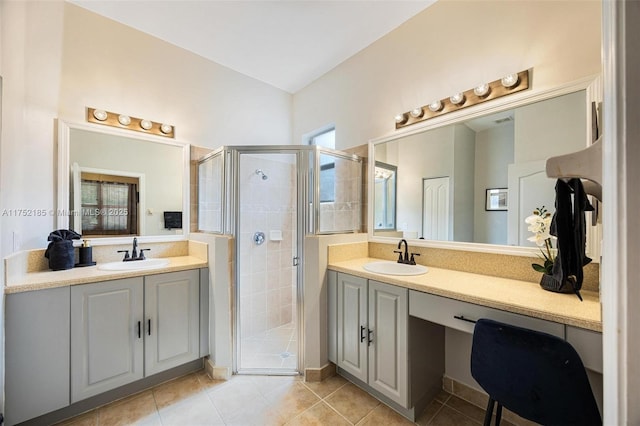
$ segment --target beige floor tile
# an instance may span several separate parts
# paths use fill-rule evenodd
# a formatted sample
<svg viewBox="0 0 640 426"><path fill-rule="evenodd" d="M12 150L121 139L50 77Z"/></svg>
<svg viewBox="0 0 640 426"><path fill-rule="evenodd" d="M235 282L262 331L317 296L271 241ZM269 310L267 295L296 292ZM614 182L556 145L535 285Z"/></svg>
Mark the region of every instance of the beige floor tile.
<svg viewBox="0 0 640 426"><path fill-rule="evenodd" d="M446 402L449 398L451 395L450 393L443 390L439 390L441 391L436 395L434 399L442 403L446 403Z"/></svg>
<svg viewBox="0 0 640 426"><path fill-rule="evenodd" d="M147 391L126 399L112 403L101 408L98 411L99 424L111 426L140 424L160 424L160 421L152 391Z"/></svg>
<svg viewBox="0 0 640 426"><path fill-rule="evenodd" d="M408 426L414 424L384 404L380 404L362 420L356 424L359 426L374 426L378 425L393 426Z"/></svg>
<svg viewBox="0 0 640 426"><path fill-rule="evenodd" d="M257 390L264 396L273 392L279 389L286 389L292 387L295 383L300 381L299 376L248 376L255 384Z"/></svg>
<svg viewBox="0 0 640 426"><path fill-rule="evenodd" d="M485 410L478 407L453 395L447 400L445 405L458 411L467 416L479 422L483 422L485 415Z"/></svg>
<svg viewBox="0 0 640 426"><path fill-rule="evenodd" d="M441 409L444 405L442 403L436 400L432 400L427 406L419 416L416 420L416 423L421 426L428 425Z"/></svg>
<svg viewBox="0 0 640 426"><path fill-rule="evenodd" d="M445 405L427 425L434 426L476 426L480 423L474 421L455 410L450 408Z"/></svg>
<svg viewBox="0 0 640 426"><path fill-rule="evenodd" d="M210 399L205 393L200 393L184 399L159 410L159 414L163 426L181 426L188 425L192 426L217 425L223 425L224 423Z"/></svg>
<svg viewBox="0 0 640 426"><path fill-rule="evenodd" d="M157 405L159 409L175 403L192 396L202 391L204 387L198 379L197 375L194 373L163 384L153 389L153 393Z"/></svg>
<svg viewBox="0 0 640 426"><path fill-rule="evenodd" d="M288 426L325 426L329 425L334 426L350 426L349 422L324 402L319 402L285 424Z"/></svg>
<svg viewBox="0 0 640 426"><path fill-rule="evenodd" d="M195 374L202 387L203 390L208 391L216 387L221 386L229 382L225 380L216 380L207 375L205 371L201 370Z"/></svg>
<svg viewBox="0 0 640 426"><path fill-rule="evenodd" d="M349 382L342 377L337 375L324 380L320 382L304 382L304 385L316 394L321 398L325 398Z"/></svg>
<svg viewBox="0 0 640 426"><path fill-rule="evenodd" d="M254 381L245 376L245 377L234 378L222 386L216 387L207 393L210 399L218 411L223 420L227 423L234 421L238 421L238 418L243 416L249 419L253 417L255 411L259 412L263 411L268 405L267 401L264 397L258 390Z"/></svg>
<svg viewBox="0 0 640 426"><path fill-rule="evenodd" d="M352 423L355 424L363 418L376 407L378 406L380 402L359 388L349 382L324 400L348 420Z"/></svg>
<svg viewBox="0 0 640 426"><path fill-rule="evenodd" d="M272 392L265 395L271 409L278 413L282 418L288 420L293 418L314 405L320 401L318 397L303 385L299 380L290 385L286 385L278 388Z"/></svg>

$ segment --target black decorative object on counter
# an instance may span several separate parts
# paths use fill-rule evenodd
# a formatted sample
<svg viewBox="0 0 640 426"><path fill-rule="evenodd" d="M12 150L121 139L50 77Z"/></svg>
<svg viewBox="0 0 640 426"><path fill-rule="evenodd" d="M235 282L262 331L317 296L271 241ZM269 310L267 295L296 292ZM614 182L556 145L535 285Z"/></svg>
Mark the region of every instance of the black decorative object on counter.
<svg viewBox="0 0 640 426"><path fill-rule="evenodd" d="M92 258L92 248L89 243L89 240L84 240L82 245L79 249L79 263L75 264L75 267L79 267L92 266L97 264Z"/></svg>
<svg viewBox="0 0 640 426"><path fill-rule="evenodd" d="M45 252L45 256L49 261L49 268L53 270L64 270L73 268L75 261L75 253L73 245L73 240L80 239L81 235L71 230L57 230L50 233L48 237L49 244Z"/></svg>
<svg viewBox="0 0 640 426"><path fill-rule="evenodd" d="M550 291L560 293L575 293L574 285L572 279L574 278L570 277L562 284L557 280L555 279L553 275L547 274L542 274L540 282L540 286L544 289Z"/></svg>

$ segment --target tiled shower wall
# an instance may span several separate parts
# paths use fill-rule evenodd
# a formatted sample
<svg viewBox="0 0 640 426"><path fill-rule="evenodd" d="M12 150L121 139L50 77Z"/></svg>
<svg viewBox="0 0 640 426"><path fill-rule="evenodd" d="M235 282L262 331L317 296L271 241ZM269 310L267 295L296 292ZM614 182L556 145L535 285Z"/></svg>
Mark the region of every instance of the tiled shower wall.
<svg viewBox="0 0 640 426"><path fill-rule="evenodd" d="M296 317L296 270L293 266L293 258L295 254L297 208L296 203L296 169L291 157L274 154L263 156L259 154L242 154L240 164L240 224L241 232L236 243L240 246L239 265L239 283L241 303L241 332L243 337L249 337L290 322ZM264 232L267 240L261 245L254 244L254 232ZM260 168L269 179L264 180L254 172ZM278 241L278 230L282 239Z"/></svg>
<svg viewBox="0 0 640 426"><path fill-rule="evenodd" d="M324 202L320 204L320 232L351 231L360 231L362 223L362 163L349 160L343 158L335 157L335 179L334 183L335 191L335 198L333 202Z"/></svg>

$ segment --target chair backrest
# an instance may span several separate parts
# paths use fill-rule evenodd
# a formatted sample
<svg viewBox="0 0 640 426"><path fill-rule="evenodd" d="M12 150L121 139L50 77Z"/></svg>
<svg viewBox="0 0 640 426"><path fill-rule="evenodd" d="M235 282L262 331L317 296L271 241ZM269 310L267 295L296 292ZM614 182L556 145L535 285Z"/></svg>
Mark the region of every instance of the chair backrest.
<svg viewBox="0 0 640 426"><path fill-rule="evenodd" d="M490 396L506 408L526 419L546 425L591 425L602 424L600 414L589 383L583 363L573 347L565 341L555 336L486 319L481 319L475 324L471 358L471 372L473 377Z"/></svg>

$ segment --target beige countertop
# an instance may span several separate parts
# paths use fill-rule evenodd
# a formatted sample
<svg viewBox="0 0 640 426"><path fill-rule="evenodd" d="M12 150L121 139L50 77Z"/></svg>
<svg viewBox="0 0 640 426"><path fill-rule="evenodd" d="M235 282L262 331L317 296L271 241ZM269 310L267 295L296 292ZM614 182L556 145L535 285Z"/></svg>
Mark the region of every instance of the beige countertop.
<svg viewBox="0 0 640 426"><path fill-rule="evenodd" d="M107 271L98 269L98 266L82 267L59 271L52 271L48 270L44 271L30 272L6 282L4 292L8 294L52 288L90 283L125 278L200 268L208 266L208 262L199 257L187 255L187 256L166 257L169 261L168 265L160 268L141 270L119 271Z"/></svg>
<svg viewBox="0 0 640 426"><path fill-rule="evenodd" d="M430 267L426 274L415 276L396 276L373 273L363 269L364 264L381 260L379 259L365 257L350 260L329 262L328 269L436 295L484 306L600 332L602 331L601 308L598 292L581 291L582 303L575 294L561 294L544 290L536 283Z"/></svg>

